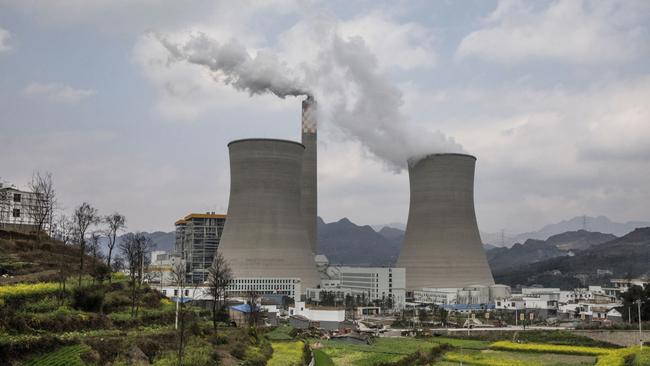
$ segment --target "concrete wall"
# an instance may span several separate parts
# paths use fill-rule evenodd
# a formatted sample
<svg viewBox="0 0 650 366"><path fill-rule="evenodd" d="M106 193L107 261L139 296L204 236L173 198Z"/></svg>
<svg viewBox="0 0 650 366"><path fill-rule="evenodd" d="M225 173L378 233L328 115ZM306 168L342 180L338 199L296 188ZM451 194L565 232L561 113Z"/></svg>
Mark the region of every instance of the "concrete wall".
<svg viewBox="0 0 650 366"><path fill-rule="evenodd" d="M406 268L406 286L408 290L424 288L464 287L474 285L493 285L494 281L482 245L475 216L473 190L476 157L462 154L433 154L409 165L410 189L410 205L407 226L403 245L396 266Z"/></svg>
<svg viewBox="0 0 650 366"><path fill-rule="evenodd" d="M614 330L610 331L606 330L586 330L582 331L574 331L575 334L582 335L593 339L612 343L623 346L639 345L639 334L638 330L634 331L620 330ZM646 342L650 342L650 332L644 331L642 334L642 339Z"/></svg>
<svg viewBox="0 0 650 366"><path fill-rule="evenodd" d="M309 287L317 287L319 278L309 242L301 209L301 182L304 146L298 142L266 139L235 140L229 144L230 156L231 187L227 219L221 239L219 250L230 264L235 278L252 277L269 278L301 278L303 291Z"/></svg>

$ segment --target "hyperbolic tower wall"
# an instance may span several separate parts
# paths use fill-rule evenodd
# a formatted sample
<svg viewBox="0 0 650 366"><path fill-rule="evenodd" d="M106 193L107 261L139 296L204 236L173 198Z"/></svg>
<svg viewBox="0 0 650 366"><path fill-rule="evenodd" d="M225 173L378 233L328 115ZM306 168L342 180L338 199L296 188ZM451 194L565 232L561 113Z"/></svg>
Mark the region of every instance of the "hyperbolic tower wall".
<svg viewBox="0 0 650 366"><path fill-rule="evenodd" d="M234 278L255 277L296 277L301 279L303 289L319 285L319 278L311 251L301 209L301 180L304 149L302 144L291 141L264 139L247 139L234 141L229 144L230 158L231 188L226 222L219 246L219 250L232 267Z"/></svg>
<svg viewBox="0 0 650 366"><path fill-rule="evenodd" d="M481 241L475 214L473 192L476 157L463 154L433 154L409 165L410 189L410 205L406 232L401 251L396 266L406 268L406 287L410 290L428 287L433 288L454 288L475 285L492 285L494 282Z"/></svg>

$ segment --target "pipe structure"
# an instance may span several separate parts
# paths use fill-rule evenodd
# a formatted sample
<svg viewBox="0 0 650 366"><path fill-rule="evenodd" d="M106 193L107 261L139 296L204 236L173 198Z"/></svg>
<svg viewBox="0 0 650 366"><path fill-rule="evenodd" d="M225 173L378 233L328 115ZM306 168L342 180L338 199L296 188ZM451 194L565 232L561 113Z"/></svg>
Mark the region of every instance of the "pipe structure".
<svg viewBox="0 0 650 366"><path fill-rule="evenodd" d="M312 96L308 96L302 103L302 143L305 147L303 159L301 186L301 208L304 216L308 234L310 246L313 254L317 254L318 247L317 238L317 106L316 102Z"/></svg>
<svg viewBox="0 0 650 366"><path fill-rule="evenodd" d="M304 146L298 142L269 139L248 139L229 142L231 182L227 219L218 249L231 267L235 278L259 277L264 278L300 278L302 290L319 285L319 277L310 247L301 209L301 182Z"/></svg>
<svg viewBox="0 0 650 366"><path fill-rule="evenodd" d="M410 205L406 231L400 254L396 266L406 268L406 290L425 288L459 288L475 285L494 285L494 280L482 244L475 215L473 191L476 158L470 155L450 154L433 154L409 163L410 193Z"/></svg>

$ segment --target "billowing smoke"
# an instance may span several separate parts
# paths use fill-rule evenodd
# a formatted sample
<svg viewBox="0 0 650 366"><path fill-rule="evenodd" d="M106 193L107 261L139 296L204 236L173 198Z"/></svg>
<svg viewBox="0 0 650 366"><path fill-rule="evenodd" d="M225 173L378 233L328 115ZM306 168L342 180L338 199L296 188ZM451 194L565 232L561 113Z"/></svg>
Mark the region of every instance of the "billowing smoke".
<svg viewBox="0 0 650 366"><path fill-rule="evenodd" d="M175 44L163 37L159 38L170 54L170 61L177 61L184 60L194 64L206 66L215 73L215 78L239 90L248 91L251 95L271 92L279 97L307 95L308 91L302 86L300 81L291 77L292 71L283 64L274 53L266 51L261 51L253 58L244 47L236 39L222 45L217 41L209 38L204 34L192 35L188 42L181 46Z"/></svg>
<svg viewBox="0 0 650 366"><path fill-rule="evenodd" d="M312 35L314 44L319 46L317 54L307 62L302 62L297 66L292 67L281 61L278 56L267 50L260 51L253 57L236 39L224 43L214 40L203 34L194 35L185 43L177 44L159 36L161 42L169 52L171 61L185 61L210 68L215 79L252 94L272 93L280 97L303 95L313 95L319 103L319 121L334 124L348 138L360 141L368 151L385 162L391 170L400 171L411 161L432 153L449 152L462 152L461 146L440 132L413 128L401 111L403 100L402 92L380 71L376 57L369 49L361 37L344 38L338 33L334 25L324 31L320 29Z"/></svg>

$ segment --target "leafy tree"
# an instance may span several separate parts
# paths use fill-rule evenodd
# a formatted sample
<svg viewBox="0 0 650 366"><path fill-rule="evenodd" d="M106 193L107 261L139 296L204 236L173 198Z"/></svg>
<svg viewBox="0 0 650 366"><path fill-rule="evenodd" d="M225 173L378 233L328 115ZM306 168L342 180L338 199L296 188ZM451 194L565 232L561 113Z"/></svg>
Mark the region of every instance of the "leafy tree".
<svg viewBox="0 0 650 366"><path fill-rule="evenodd" d="M626 292L621 295L623 302L623 318L625 319L629 317L633 322L637 322L639 318L637 301L641 299L641 320L646 321L650 320L650 285L645 285L645 287L634 285L629 288Z"/></svg>

